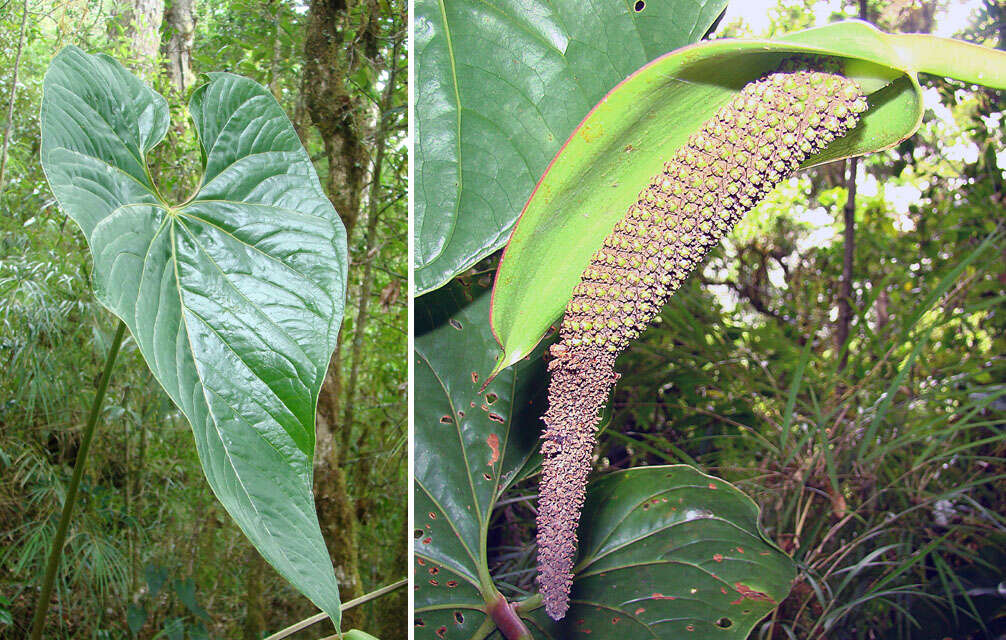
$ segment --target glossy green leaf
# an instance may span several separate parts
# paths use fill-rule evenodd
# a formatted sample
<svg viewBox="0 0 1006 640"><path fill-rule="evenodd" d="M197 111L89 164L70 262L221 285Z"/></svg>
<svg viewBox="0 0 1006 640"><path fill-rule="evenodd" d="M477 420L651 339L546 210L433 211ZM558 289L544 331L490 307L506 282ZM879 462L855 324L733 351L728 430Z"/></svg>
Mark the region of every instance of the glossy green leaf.
<svg viewBox="0 0 1006 640"><path fill-rule="evenodd" d="M311 490L315 406L341 321L346 263L345 233L290 122L269 92L254 82L231 74L215 73L192 94L189 110L200 140L205 173L198 193L183 204L166 203L151 180L145 156L164 137L170 118L166 101L107 56L92 56L70 46L57 55L45 77L41 113L42 165L61 207L82 229L94 258L93 278L97 299L125 322L152 372L191 424L205 475L219 500L266 559L338 624L340 611L336 580L316 516Z"/></svg>
<svg viewBox="0 0 1006 640"><path fill-rule="evenodd" d="M763 537L758 524L759 510L753 501L730 484L684 465L635 468L605 476L590 485L580 528L580 546L569 612L560 625L550 620L540 608L528 620L538 638L603 637L636 638L717 638L723 640L744 640L757 623L787 596L797 571L791 559Z"/></svg>
<svg viewBox="0 0 1006 640"><path fill-rule="evenodd" d="M537 179L581 119L608 90L648 60L702 38L726 5L726 0L666 0L647 2L640 12L624 0L596 0L587 4L576 0L416 0L415 9L416 104L415 257L415 284L417 296L437 288L504 244Z"/></svg>
<svg viewBox="0 0 1006 640"><path fill-rule="evenodd" d="M749 82L778 67L781 61L797 53L819 54L838 60L847 75L858 80L868 94L869 108L854 131L808 161L806 166L887 148L912 135L920 124L923 108L917 72L933 72L1006 88L1006 53L930 36L884 34L864 22L848 21L792 34L775 41L745 40L717 40L685 48L650 62L612 90L584 119L545 172L525 208L506 249L496 280L492 317L493 329L504 350L497 371L517 361L534 348L550 324L561 314L589 258L636 198L641 188L695 131Z"/></svg>
<svg viewBox="0 0 1006 640"><path fill-rule="evenodd" d="M414 397L415 486L415 612L417 637L431 637L441 627L451 630L450 637L470 637L484 618L485 597L492 597L486 554L486 539L490 514L501 492L535 466L546 383L544 365L540 352L500 375L483 390L483 380L495 361L497 347L488 329L489 296L488 285L458 281L416 301Z"/></svg>

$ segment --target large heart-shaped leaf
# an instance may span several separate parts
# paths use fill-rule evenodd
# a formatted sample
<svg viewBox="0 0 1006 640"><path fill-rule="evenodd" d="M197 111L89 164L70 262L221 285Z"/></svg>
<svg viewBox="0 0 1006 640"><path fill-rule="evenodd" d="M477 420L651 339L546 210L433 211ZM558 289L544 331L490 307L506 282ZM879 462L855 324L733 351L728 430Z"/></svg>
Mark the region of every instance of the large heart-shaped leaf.
<svg viewBox="0 0 1006 640"><path fill-rule="evenodd" d="M726 5L726 0L664 0L656 1L596 0L586 3L579 0L417 0L415 7L416 100L414 113L417 133L415 207L415 284L417 295L431 291L503 245L538 177L580 120L610 88L648 60L702 38Z"/></svg>
<svg viewBox="0 0 1006 640"><path fill-rule="evenodd" d="M590 634L594 637L645 638L717 638L723 640L744 640L757 623L787 596L796 572L793 561L763 537L758 524L759 511L755 503L732 485L684 465L630 469L605 476L590 485L580 528L580 546L569 613L561 623L555 623L539 608L529 618L536 630L535 637L566 638Z"/></svg>
<svg viewBox="0 0 1006 640"><path fill-rule="evenodd" d="M484 619L485 599L493 596L486 555L486 539L491 511L501 492L535 466L540 416L544 408L545 368L539 353L505 372L482 390L483 379L494 363L498 349L488 329L489 295L487 285L457 281L416 301L414 397L415 487L415 605L417 638L442 628L451 630L451 637L468 638Z"/></svg>
<svg viewBox="0 0 1006 640"><path fill-rule="evenodd" d="M165 135L170 118L166 101L107 56L92 56L70 46L57 55L45 77L41 113L42 165L61 207L82 229L94 258L93 280L98 300L126 323L152 372L191 423L205 475L221 502L264 557L338 624L340 609L336 579L317 520L311 491L315 406L343 314L346 260L345 233L290 122L270 93L254 81L218 72L193 92L189 110L200 140L205 172L198 194L183 204L166 203L151 179L145 156Z"/></svg>
<svg viewBox="0 0 1006 640"><path fill-rule="evenodd" d="M534 471L546 376L540 351L502 373L483 389L481 376L495 363L496 346L487 326L489 299L484 286L459 280L417 301L414 386L415 402L415 629L417 638L469 638L486 621L488 604L499 597L488 570L486 547L490 515L501 493L516 480ZM603 630L617 618L615 631L642 638L669 637L690 624L703 631L715 627L724 639L744 638L748 630L787 594L794 572L792 562L759 534L757 506L733 486L684 466L644 468L612 474L591 484L581 526L581 543L571 611L564 626L555 624L538 609L527 615L537 637L564 638L576 631ZM664 618L694 618L676 627Z"/></svg>
<svg viewBox="0 0 1006 640"><path fill-rule="evenodd" d="M795 33L776 41L719 40L688 47L651 61L609 92L582 121L549 166L528 201L506 249L495 281L492 326L504 350L497 370L517 361L534 348L549 325L559 317L591 256L638 195L641 188L661 169L668 158L745 84L778 67L781 61L797 53L818 54L837 59L848 76L857 79L869 96L869 108L854 131L805 163L810 165L887 148L914 133L922 118L922 97L916 74L929 71L999 87L1006 87L1006 53L933 36L884 34L864 22L850 21Z"/></svg>

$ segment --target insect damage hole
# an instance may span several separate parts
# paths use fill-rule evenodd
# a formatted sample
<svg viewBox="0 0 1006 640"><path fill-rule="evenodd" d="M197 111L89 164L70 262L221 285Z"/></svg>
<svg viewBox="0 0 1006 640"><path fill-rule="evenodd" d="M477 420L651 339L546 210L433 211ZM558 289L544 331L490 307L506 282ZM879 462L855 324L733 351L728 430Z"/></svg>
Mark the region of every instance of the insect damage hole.
<svg viewBox="0 0 1006 640"><path fill-rule="evenodd" d="M731 627L733 625L733 621L730 618L723 617L716 621L716 626L722 629L726 629Z"/></svg>
<svg viewBox="0 0 1006 640"><path fill-rule="evenodd" d="M645 9L645 4L644 0L637 0L634 5L634 9L636 13L643 11L644 7Z"/></svg>

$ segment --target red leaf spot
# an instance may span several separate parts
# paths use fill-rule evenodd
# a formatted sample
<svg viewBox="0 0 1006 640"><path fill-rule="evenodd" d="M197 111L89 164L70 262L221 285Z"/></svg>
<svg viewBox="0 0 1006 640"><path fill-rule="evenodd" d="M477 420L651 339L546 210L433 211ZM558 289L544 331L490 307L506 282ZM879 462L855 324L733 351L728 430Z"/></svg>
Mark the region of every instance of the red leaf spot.
<svg viewBox="0 0 1006 640"><path fill-rule="evenodd" d="M636 609L634 613L635 615L639 615L645 612L645 608L641 607L640 607Z"/></svg>
<svg viewBox="0 0 1006 640"><path fill-rule="evenodd" d="M740 582L735 582L734 587L741 597L737 600L731 602L730 604L740 604L746 599L768 602L774 605L776 601L766 594L752 589L746 585Z"/></svg>
<svg viewBox="0 0 1006 640"><path fill-rule="evenodd" d="M727 589L725 587L721 587L721 592L725 595L729 594L728 593Z"/></svg>
<svg viewBox="0 0 1006 640"><path fill-rule="evenodd" d="M499 438L494 432L487 437L487 443L491 450L491 456L488 463L488 466L493 466L500 458Z"/></svg>
<svg viewBox="0 0 1006 640"><path fill-rule="evenodd" d="M424 559L418 558L417 559L417 564L421 565L419 566L423 566L426 564Z"/></svg>
<svg viewBox="0 0 1006 640"><path fill-rule="evenodd" d="M760 552L759 555L763 556L770 555L771 552L769 551L762 551L764 552Z"/></svg>
<svg viewBox="0 0 1006 640"><path fill-rule="evenodd" d="M660 600L676 600L676 596L666 596L660 593L654 593L651 595L651 599Z"/></svg>
<svg viewBox="0 0 1006 640"><path fill-rule="evenodd" d="M717 562L722 562L723 560L723 555L718 553L717 553L713 555L713 560Z"/></svg>
<svg viewBox="0 0 1006 640"><path fill-rule="evenodd" d="M440 422L444 424L448 424L453 423L453 421L452 417L448 415L445 415L441 417Z"/></svg>
<svg viewBox="0 0 1006 640"><path fill-rule="evenodd" d="M439 582L435 579L431 579L430 578L429 583L434 586L438 586L439 584Z"/></svg>
<svg viewBox="0 0 1006 640"><path fill-rule="evenodd" d="M709 489L715 490L718 488L716 484L714 483L709 483L708 488L709 486Z"/></svg>
<svg viewBox="0 0 1006 640"><path fill-rule="evenodd" d="M736 548L739 553L745 553L744 549L742 547L738 547Z"/></svg>
<svg viewBox="0 0 1006 640"><path fill-rule="evenodd" d="M487 473L483 473L483 478L488 481L491 481L491 476Z"/></svg>
<svg viewBox="0 0 1006 640"><path fill-rule="evenodd" d="M432 538L431 537L427 537L421 541L424 544L429 544L432 542Z"/></svg>
<svg viewBox="0 0 1006 640"><path fill-rule="evenodd" d="M696 630L695 629L694 625L689 624L689 625L686 626L686 630L691 632L692 631Z"/></svg>
<svg viewBox="0 0 1006 640"><path fill-rule="evenodd" d="M450 325L454 328L458 330L462 329L462 324L453 318L449 320Z"/></svg>
<svg viewBox="0 0 1006 640"><path fill-rule="evenodd" d="M436 631L436 635L440 638L445 638L445 635L447 630L446 626L440 626Z"/></svg>
<svg viewBox="0 0 1006 640"><path fill-rule="evenodd" d="M434 519L434 521L437 517L436 513L434 512L430 512L427 514L430 519Z"/></svg>
<svg viewBox="0 0 1006 640"><path fill-rule="evenodd" d="M415 621L415 626L418 627L423 627L426 625L425 624L422 618L416 618Z"/></svg>
<svg viewBox="0 0 1006 640"><path fill-rule="evenodd" d="M454 580L451 580L445 583L447 587L452 588L456 587L458 583Z"/></svg>
<svg viewBox="0 0 1006 640"><path fill-rule="evenodd" d="M503 417L498 414L494 413L489 413L489 419L493 421L501 424L505 422Z"/></svg>
<svg viewBox="0 0 1006 640"><path fill-rule="evenodd" d="M619 622L620 618L620 617L617 616L612 618L612 624L616 624Z"/></svg>
<svg viewBox="0 0 1006 640"><path fill-rule="evenodd" d="M478 382L478 376L477 372L472 371L474 372L471 372L471 377L473 384L477 384Z"/></svg>
<svg viewBox="0 0 1006 640"><path fill-rule="evenodd" d="M439 568L437 567L430 567L428 571L431 575L435 575L439 573Z"/></svg>

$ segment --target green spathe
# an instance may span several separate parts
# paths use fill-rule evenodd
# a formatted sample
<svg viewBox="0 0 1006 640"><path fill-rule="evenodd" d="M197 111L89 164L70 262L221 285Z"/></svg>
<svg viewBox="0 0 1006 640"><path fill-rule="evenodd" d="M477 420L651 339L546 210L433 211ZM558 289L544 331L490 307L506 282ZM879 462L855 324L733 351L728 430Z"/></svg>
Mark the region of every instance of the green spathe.
<svg viewBox="0 0 1006 640"><path fill-rule="evenodd" d="M1006 52L932 36L886 34L861 21L846 21L787 35L777 40L715 40L680 49L644 65L607 94L583 120L543 174L512 235L499 268L493 294L492 325L503 350L495 372L527 356L563 310L592 255L638 195L638 189L721 107L729 102L743 87L794 54L821 55L835 60L845 75L856 80L868 96L869 106L854 131L804 162L807 166L887 148L912 135L922 121L922 97L917 75L923 71L1006 88Z"/></svg>

